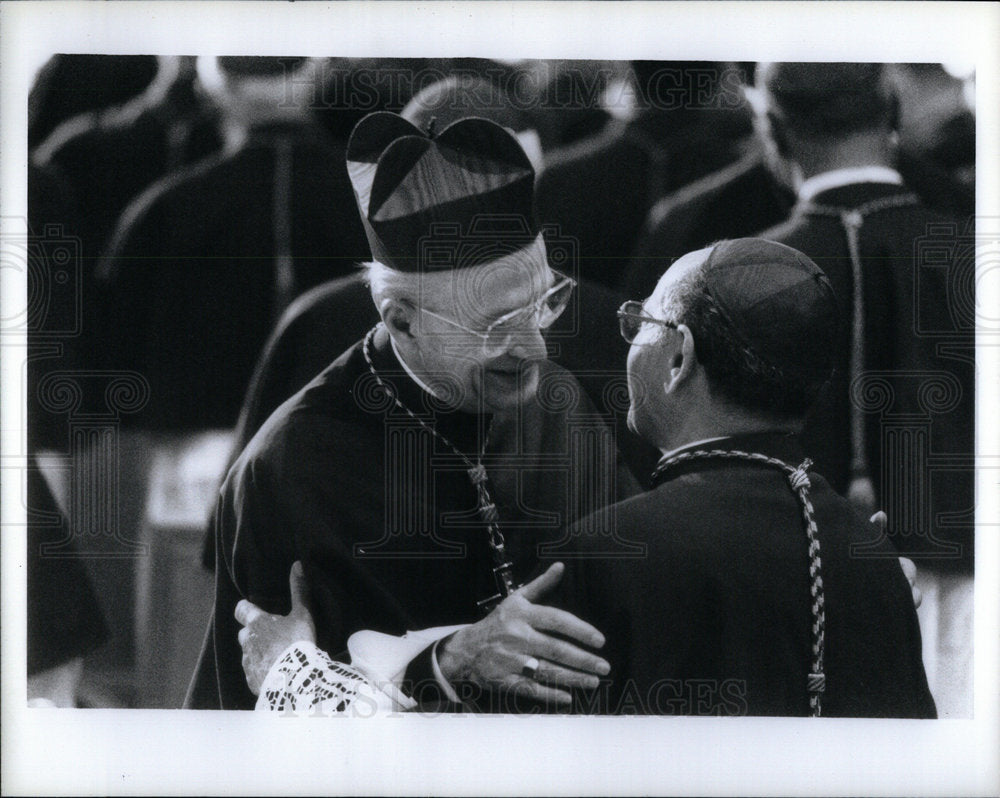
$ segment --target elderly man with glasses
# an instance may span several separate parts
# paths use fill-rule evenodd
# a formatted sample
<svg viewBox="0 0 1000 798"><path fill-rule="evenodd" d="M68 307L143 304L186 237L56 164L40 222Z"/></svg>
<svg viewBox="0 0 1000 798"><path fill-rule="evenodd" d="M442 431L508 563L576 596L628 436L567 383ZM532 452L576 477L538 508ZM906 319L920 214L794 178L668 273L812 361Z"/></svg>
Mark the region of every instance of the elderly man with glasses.
<svg viewBox="0 0 1000 798"><path fill-rule="evenodd" d="M571 690L594 686L608 666L592 649L602 643L600 632L569 614L540 603L563 573L559 564L538 575L543 548L568 551L567 527L595 509L635 493L637 485L618 459L613 436L571 374L548 361L543 331L567 308L575 280L550 268L545 242L532 217L534 169L512 133L485 119L465 118L439 130L421 130L395 114L376 112L357 124L348 146L348 170L374 258L366 268L380 323L270 417L237 459L222 488L216 516L216 602L201 665L213 678L197 678L187 704L193 707L366 711L371 705L468 707L484 711L516 711L527 702L566 706ZM607 550L630 551L629 544L612 534L604 538Z"/></svg>

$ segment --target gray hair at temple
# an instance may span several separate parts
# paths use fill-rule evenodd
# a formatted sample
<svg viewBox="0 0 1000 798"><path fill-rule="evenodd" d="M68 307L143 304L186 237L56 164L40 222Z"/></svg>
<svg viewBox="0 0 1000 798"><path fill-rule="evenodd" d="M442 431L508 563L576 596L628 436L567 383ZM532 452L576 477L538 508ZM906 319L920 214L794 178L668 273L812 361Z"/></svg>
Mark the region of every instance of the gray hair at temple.
<svg viewBox="0 0 1000 798"><path fill-rule="evenodd" d="M420 296L422 283L421 279L422 275L418 272L404 272L396 270L378 261L371 261L360 264L366 273L365 278L370 288L374 304L379 307L383 299L390 298L399 298L413 300Z"/></svg>

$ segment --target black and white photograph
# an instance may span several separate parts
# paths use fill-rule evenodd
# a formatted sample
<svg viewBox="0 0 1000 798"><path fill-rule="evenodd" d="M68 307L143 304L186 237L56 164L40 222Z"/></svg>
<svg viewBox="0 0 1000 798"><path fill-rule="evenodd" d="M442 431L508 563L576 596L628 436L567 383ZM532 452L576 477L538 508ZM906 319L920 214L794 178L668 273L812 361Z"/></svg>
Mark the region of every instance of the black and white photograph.
<svg viewBox="0 0 1000 798"><path fill-rule="evenodd" d="M997 145L1000 9L996 4L161 2L0 4L3 77L2 170L3 785L6 794L464 794L994 794L1000 787L997 645L996 341L1000 236Z"/></svg>

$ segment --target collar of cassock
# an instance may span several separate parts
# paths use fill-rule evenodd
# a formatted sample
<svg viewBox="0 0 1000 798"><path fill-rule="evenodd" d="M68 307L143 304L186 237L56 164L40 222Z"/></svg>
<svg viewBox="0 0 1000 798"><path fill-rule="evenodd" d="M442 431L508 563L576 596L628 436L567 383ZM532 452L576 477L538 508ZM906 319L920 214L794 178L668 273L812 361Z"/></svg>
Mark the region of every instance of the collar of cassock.
<svg viewBox="0 0 1000 798"><path fill-rule="evenodd" d="M444 437L474 461L478 458L486 440L492 417L489 413L476 414L449 408L445 401L420 387L394 353L389 332L380 323L372 340L371 353L372 363L382 381L394 392L394 396L416 416L433 427L436 432ZM416 423L404 412L393 404L386 410L386 421L397 421L401 424ZM451 454L444 445L435 443L435 452ZM437 392L444 398L448 392L448 384L443 382L443 389Z"/></svg>
<svg viewBox="0 0 1000 798"><path fill-rule="evenodd" d="M739 451L763 455L781 460L793 467L805 460L797 434L781 431L764 432L729 436L696 442L679 448L665 454L660 460L660 464L680 454L695 451ZM662 470L659 464L654 471L651 484L653 488L687 473L714 469L727 468L747 462L739 460L713 459L694 459L677 463Z"/></svg>

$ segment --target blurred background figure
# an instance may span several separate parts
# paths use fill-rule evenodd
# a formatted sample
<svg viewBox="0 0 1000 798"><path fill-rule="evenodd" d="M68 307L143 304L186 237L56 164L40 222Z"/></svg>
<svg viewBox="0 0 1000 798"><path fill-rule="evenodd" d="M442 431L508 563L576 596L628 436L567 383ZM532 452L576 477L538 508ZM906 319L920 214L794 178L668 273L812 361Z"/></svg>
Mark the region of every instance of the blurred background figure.
<svg viewBox="0 0 1000 798"><path fill-rule="evenodd" d="M332 58L323 76L322 99L315 111L316 119L339 141L346 142L355 125L367 114L381 110L398 113L422 90L447 79L452 79L464 85L470 82L486 82L508 96L519 85L525 69L519 64L484 58ZM520 108L527 110L533 107L535 95L530 90Z"/></svg>
<svg viewBox="0 0 1000 798"><path fill-rule="evenodd" d="M966 187L974 187L975 173L975 117L969 102L970 96L966 89L965 81L952 74L940 63L887 64L887 70L900 102L899 137L900 147L912 156L944 169L953 180Z"/></svg>
<svg viewBox="0 0 1000 798"><path fill-rule="evenodd" d="M149 408L135 420L141 427L165 430L224 428L234 425L258 353L274 323L296 294L349 270L368 257L367 242L354 209L342 149L313 118L311 107L318 95L323 61L301 58L220 57L199 59L200 80L219 108L225 145L223 152L151 185L123 214L99 273L106 295L106 349L111 367L137 370L149 379L152 394Z"/></svg>
<svg viewBox="0 0 1000 798"><path fill-rule="evenodd" d="M925 388L907 383L906 375L958 374L959 407L935 415L932 440L939 452L972 452L974 379L966 359L972 355L973 319L954 317L958 298L946 270L921 268L919 243L938 230L950 230L956 241L964 231L956 220L929 210L894 168L894 93L881 64L782 64L764 65L761 76L771 134L778 152L793 164L799 177L796 206L789 221L761 234L805 252L824 268L840 301L843 324L840 333L848 359L838 365L833 384L808 423L802 439L818 467L836 489L856 502L862 512L901 505L913 487L907 483L912 465L888 450L883 434L886 419L877 412L865 412L862 401L856 398L865 374L872 371L892 387L894 414L928 414L919 394ZM935 502L935 510L970 511L973 505L971 487ZM944 336L969 351L942 357L937 346ZM890 512L890 529L903 522L898 513Z"/></svg>
<svg viewBox="0 0 1000 798"><path fill-rule="evenodd" d="M214 109L197 89L194 57L159 56L153 60L157 69L146 87L123 103L90 109L64 120L32 151L29 172L29 194L32 204L43 203L42 211L50 210L54 183L58 184L63 203L73 208L72 217L36 212L35 234L45 233L38 218L62 224L64 234L78 239L76 299L79 303L80 335L64 340L61 368L92 369L100 368L102 343L96 324L102 313L101 287L95 284L96 266L118 219L129 202L156 180L221 148ZM129 80L104 66L107 75L122 79L122 90L130 85ZM95 96L104 96L99 82L93 84Z"/></svg>
<svg viewBox="0 0 1000 798"><path fill-rule="evenodd" d="M754 108L757 143L742 159L660 199L649 213L623 282L629 295L646 296L672 261L685 253L724 238L751 236L778 223L789 216L794 204L797 178L793 164L775 148L769 129L766 98L760 84L743 88ZM940 64L887 64L886 81L892 91L890 123L895 135L890 137L891 165L902 175L908 187L918 195L925 206L965 221L975 210L974 178L975 122L960 81L947 75ZM946 165L947 161L964 164L953 168Z"/></svg>
<svg viewBox="0 0 1000 798"><path fill-rule="evenodd" d="M79 244L77 208L67 183L56 170L41 167L28 161L28 234L25 248L29 304L27 323L28 355L25 376L29 419L28 442L29 451L36 452L42 449L64 448L67 442L64 420L49 412L38 403L38 387L45 374L56 369L78 369L87 359L81 351L93 343L87 337L93 322L82 310L81 296L83 263Z"/></svg>
<svg viewBox="0 0 1000 798"><path fill-rule="evenodd" d="M107 641L108 632L100 606L75 540L75 531L69 527L37 463L30 459L27 474L28 547L27 554L28 613L27 666L27 695L29 706L70 707L92 705L80 692L85 656Z"/></svg>
<svg viewBox="0 0 1000 798"><path fill-rule="evenodd" d="M648 212L658 198L738 159L746 150L752 137L752 115L739 89L738 73L732 65L712 62L673 62L633 61L637 106L631 118L612 120L598 135L547 156L547 167L538 179L537 204L539 217L560 226L562 234L579 241L581 275L609 286L619 286Z"/></svg>
<svg viewBox="0 0 1000 798"><path fill-rule="evenodd" d="M79 114L90 111L98 111L123 103L141 93L151 82L158 71L157 58L152 56L101 55L84 54L55 54L45 61L38 73L29 95L28 105L29 121L28 144L30 149L36 147L61 123Z"/></svg>
<svg viewBox="0 0 1000 798"><path fill-rule="evenodd" d="M157 56L155 76L142 92L122 104L88 110L61 123L31 154L38 167L56 170L65 179L73 197L81 204L80 233L82 238L87 292L97 259L103 251L116 222L126 206L138 193L163 176L218 150L221 145L214 108L196 87L195 58L187 56Z"/></svg>
<svg viewBox="0 0 1000 798"><path fill-rule="evenodd" d="M614 117L606 102L610 93L617 99L633 98L623 87L631 85L631 73L626 63L594 60L574 60L540 61L524 63L525 79L521 82L530 89L518 95L526 98L537 123L543 150L547 153L596 136Z"/></svg>

